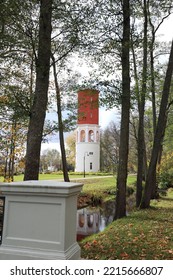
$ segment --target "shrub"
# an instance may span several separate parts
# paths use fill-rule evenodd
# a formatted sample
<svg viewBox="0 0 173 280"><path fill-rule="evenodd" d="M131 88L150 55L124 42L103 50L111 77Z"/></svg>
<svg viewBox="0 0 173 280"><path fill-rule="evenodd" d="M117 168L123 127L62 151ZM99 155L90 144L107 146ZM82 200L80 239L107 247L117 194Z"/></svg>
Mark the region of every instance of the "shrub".
<svg viewBox="0 0 173 280"><path fill-rule="evenodd" d="M159 179L159 186L160 188L165 190L173 186L173 168L169 169L170 170L160 172L158 179Z"/></svg>
<svg viewBox="0 0 173 280"><path fill-rule="evenodd" d="M158 174L159 188L166 190L167 189L173 186L173 151L172 153L168 153L162 157L162 159Z"/></svg>

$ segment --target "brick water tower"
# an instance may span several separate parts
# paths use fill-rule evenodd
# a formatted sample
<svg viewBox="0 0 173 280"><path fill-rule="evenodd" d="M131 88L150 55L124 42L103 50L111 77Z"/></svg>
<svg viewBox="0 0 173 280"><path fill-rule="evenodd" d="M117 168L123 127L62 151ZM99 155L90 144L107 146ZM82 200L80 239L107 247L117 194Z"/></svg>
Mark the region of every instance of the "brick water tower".
<svg viewBox="0 0 173 280"><path fill-rule="evenodd" d="M77 128L76 151L76 172L84 172L84 177L86 172L98 172L100 169L100 140L99 117L99 94L97 90L87 89L78 92L78 124Z"/></svg>

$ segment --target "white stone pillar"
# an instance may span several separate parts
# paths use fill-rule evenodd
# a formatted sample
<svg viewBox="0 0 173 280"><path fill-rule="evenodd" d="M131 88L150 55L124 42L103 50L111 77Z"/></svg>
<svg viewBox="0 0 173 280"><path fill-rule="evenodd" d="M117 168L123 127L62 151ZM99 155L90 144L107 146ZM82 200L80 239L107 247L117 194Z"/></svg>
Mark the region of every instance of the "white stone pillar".
<svg viewBox="0 0 173 280"><path fill-rule="evenodd" d="M85 127L86 137L86 141L88 144L89 140L89 130L88 126Z"/></svg>
<svg viewBox="0 0 173 280"><path fill-rule="evenodd" d="M76 224L77 202L77 196L82 187L82 184L53 181L24 181L26 182L4 183L0 184L0 191L5 198L5 205L2 242L0 246L0 260L35 259L55 259L59 260L70 259L80 259L80 248L76 240Z"/></svg>

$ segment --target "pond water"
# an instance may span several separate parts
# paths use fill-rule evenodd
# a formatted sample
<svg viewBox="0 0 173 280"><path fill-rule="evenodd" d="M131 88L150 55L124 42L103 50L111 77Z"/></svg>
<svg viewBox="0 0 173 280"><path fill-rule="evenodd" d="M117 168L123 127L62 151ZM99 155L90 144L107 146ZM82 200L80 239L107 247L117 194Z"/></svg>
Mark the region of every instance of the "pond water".
<svg viewBox="0 0 173 280"><path fill-rule="evenodd" d="M110 201L103 204L102 207L88 207L80 209L77 212L77 240L79 241L88 236L92 234L97 233L105 229L106 226L113 221L113 219L115 211L115 203L114 201Z"/></svg>

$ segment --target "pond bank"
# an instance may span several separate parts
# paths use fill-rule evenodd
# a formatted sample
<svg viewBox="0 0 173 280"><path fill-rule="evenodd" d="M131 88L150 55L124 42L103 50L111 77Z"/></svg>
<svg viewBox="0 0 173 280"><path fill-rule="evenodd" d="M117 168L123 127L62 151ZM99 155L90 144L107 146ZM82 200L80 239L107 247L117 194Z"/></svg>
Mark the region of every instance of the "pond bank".
<svg viewBox="0 0 173 280"><path fill-rule="evenodd" d="M115 221L108 225L105 230L95 235L89 237L80 242L81 250L82 254L81 257L86 259L99 260L110 260L108 259L117 260L115 259L124 260L173 260L173 239L172 235L173 229L173 188L167 194L167 196L162 197L157 200L152 201L150 209L132 211L129 216Z"/></svg>

